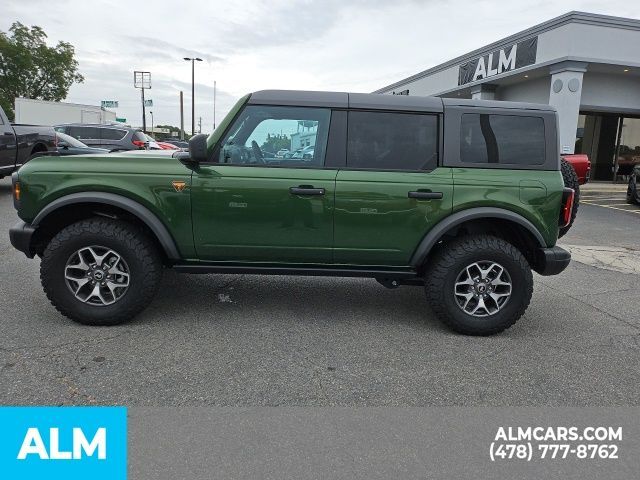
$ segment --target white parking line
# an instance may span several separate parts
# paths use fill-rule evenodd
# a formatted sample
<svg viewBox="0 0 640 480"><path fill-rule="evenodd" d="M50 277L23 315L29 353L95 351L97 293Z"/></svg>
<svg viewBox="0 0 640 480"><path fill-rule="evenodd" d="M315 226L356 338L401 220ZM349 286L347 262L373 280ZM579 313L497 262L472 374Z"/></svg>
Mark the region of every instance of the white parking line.
<svg viewBox="0 0 640 480"><path fill-rule="evenodd" d="M609 208L612 209L626 212L634 214L640 214L640 209L637 209L633 210L620 208L608 205L603 205L595 203L588 201L583 201L585 202L580 202L589 205L597 206L605 208Z"/></svg>

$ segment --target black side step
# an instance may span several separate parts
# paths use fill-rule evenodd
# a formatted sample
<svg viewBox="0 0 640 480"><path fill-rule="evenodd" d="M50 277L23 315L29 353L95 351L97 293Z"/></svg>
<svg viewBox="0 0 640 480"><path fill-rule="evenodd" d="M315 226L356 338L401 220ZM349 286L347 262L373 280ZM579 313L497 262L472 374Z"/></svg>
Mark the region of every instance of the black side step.
<svg viewBox="0 0 640 480"><path fill-rule="evenodd" d="M391 278L401 280L408 280L413 279L420 280L415 271L411 270L360 269L316 267L289 267L250 265L204 264L175 264L172 269L182 273L203 274L217 273L230 274L256 274L279 275L306 276L349 277L374 278Z"/></svg>

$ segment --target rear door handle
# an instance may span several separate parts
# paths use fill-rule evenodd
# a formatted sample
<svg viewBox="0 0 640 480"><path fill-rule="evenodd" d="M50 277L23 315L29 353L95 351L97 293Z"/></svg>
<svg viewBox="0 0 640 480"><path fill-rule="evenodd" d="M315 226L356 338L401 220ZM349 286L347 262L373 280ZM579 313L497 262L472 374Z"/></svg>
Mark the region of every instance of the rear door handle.
<svg viewBox="0 0 640 480"><path fill-rule="evenodd" d="M441 192L414 191L413 191L408 191L408 198L413 198L422 200L439 199L443 199L443 193Z"/></svg>
<svg viewBox="0 0 640 480"><path fill-rule="evenodd" d="M294 195L317 196L321 196L325 194L325 188L321 188L305 187L301 186L299 187L290 187L289 192Z"/></svg>

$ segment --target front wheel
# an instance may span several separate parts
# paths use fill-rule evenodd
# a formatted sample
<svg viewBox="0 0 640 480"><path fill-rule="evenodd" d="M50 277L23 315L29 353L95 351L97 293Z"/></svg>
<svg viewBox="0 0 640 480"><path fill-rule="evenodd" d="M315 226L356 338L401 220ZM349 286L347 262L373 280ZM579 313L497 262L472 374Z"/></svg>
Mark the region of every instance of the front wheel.
<svg viewBox="0 0 640 480"><path fill-rule="evenodd" d="M77 322L89 325L114 325L130 320L147 306L157 291L161 277L162 269L161 259L155 246L144 232L124 222L105 218L92 218L75 223L61 230L49 243L43 254L40 271L43 288L52 305L64 315Z"/></svg>
<svg viewBox="0 0 640 480"><path fill-rule="evenodd" d="M523 315L529 304L533 290L533 280L530 266L519 250L506 241L490 235L475 235L462 237L444 245L427 266L425 274L425 285L427 298L434 313L448 326L459 333L470 335L490 335L503 331L511 326Z"/></svg>

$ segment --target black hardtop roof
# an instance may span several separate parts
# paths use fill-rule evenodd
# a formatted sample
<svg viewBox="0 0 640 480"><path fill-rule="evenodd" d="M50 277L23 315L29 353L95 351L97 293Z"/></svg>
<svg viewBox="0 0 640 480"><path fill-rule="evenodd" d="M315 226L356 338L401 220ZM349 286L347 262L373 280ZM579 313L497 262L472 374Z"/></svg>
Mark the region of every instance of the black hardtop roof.
<svg viewBox="0 0 640 480"><path fill-rule="evenodd" d="M270 105L303 106L361 109L442 112L445 106L454 106L532 110L555 111L550 105L489 100L456 99L427 96L419 96L337 92L288 90L263 90L252 93L249 99L248 104Z"/></svg>

